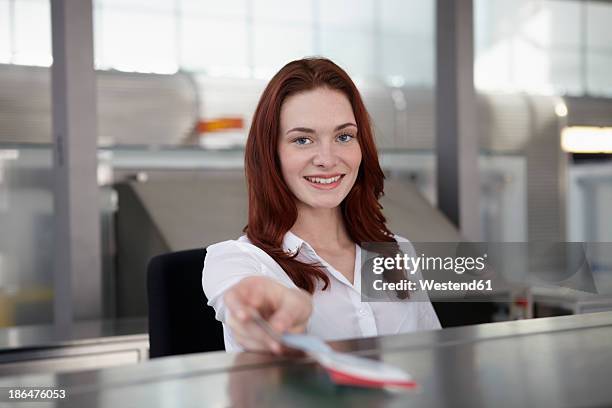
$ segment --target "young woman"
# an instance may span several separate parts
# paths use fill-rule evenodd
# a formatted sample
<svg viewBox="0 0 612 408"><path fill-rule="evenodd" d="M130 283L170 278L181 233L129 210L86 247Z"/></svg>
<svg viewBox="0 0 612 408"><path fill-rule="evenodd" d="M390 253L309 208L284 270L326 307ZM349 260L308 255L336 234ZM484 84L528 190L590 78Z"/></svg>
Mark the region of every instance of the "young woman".
<svg viewBox="0 0 612 408"><path fill-rule="evenodd" d="M248 223L241 238L208 246L203 275L204 291L219 320L223 323L226 350L265 350L280 353L281 347L254 322L254 316L260 315L279 331L306 332L327 340L372 336L439 328L440 324L429 301L361 302L360 242L409 242L388 231L378 200L383 193L384 176L379 164L369 117L357 88L347 74L329 59L312 58L290 62L274 76L263 92L254 115L245 150L245 167L249 196Z"/></svg>

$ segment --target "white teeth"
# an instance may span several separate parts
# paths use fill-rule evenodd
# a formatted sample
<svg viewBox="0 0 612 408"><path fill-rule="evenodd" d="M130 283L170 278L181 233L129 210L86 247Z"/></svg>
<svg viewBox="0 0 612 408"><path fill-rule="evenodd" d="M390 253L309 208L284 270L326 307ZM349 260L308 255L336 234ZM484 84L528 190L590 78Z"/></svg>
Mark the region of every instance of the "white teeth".
<svg viewBox="0 0 612 408"><path fill-rule="evenodd" d="M310 181L310 182L322 184L330 184L335 182L339 180L341 176L337 176L329 178L310 177L306 177L306 179Z"/></svg>

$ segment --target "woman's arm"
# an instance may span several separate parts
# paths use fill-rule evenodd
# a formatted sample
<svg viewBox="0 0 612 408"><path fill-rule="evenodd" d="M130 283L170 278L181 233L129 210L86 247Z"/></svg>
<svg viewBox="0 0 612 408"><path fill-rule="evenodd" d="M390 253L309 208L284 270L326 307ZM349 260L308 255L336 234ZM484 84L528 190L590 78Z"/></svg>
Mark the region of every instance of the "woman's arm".
<svg viewBox="0 0 612 408"><path fill-rule="evenodd" d="M286 283L267 275L258 259L251 252L251 245L233 241L225 241L208 247L202 278L203 289L209 304L216 310L216 319L223 323L226 351L236 351L242 349L275 351L279 350L253 321L253 316L256 312L271 323L278 331L304 331L312 310L311 295L295 287L289 279Z"/></svg>
<svg viewBox="0 0 612 408"><path fill-rule="evenodd" d="M287 287L270 278L263 276L252 276L243 279L225 292L224 297L224 302L229 312L227 323L239 344L247 350L271 351L278 354L282 352L282 347L254 322L254 318L258 315L264 318L277 332L304 332L312 311L312 297L304 290Z"/></svg>

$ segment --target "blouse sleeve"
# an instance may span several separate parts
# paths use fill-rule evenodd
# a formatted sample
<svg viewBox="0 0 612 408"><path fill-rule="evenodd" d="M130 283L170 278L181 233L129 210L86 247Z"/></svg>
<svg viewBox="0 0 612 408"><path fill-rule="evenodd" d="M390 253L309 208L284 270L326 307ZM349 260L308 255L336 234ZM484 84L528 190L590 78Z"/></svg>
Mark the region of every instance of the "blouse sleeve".
<svg viewBox="0 0 612 408"><path fill-rule="evenodd" d="M202 282L203 290L208 300L208 305L214 307L216 314L216 319L226 324L226 310L223 298L224 292L247 276L252 276L261 275L261 263L241 246L245 244L234 241L225 241L209 246L207 249L202 276Z"/></svg>
<svg viewBox="0 0 612 408"><path fill-rule="evenodd" d="M431 302L427 301L428 302L418 302L419 314L419 318L417 324L419 329L424 330L429 330L440 329L441 325Z"/></svg>

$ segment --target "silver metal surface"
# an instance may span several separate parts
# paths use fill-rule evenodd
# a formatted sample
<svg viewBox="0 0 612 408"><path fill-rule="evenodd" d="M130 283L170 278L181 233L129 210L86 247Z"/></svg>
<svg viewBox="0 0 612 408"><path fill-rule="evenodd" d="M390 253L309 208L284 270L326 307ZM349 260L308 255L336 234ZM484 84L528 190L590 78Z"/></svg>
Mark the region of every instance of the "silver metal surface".
<svg viewBox="0 0 612 408"><path fill-rule="evenodd" d="M488 324L393 336L331 343L335 349L354 352L393 364L409 372L419 384L418 390L400 393L335 386L312 360L298 357L281 357L252 353L229 354L215 353L156 359L141 364L88 372L0 378L0 387L19 386L50 386L67 389L68 399L54 404L40 404L36 406L90 406L105 407L128 406L264 406L269 407L348 406L467 406L471 407L508 406L608 406L612 404L612 388L608 385L612 373L612 312Z"/></svg>
<svg viewBox="0 0 612 408"><path fill-rule="evenodd" d="M460 230L462 235L472 241L481 241L480 212L480 192L478 157L477 105L473 79L474 61L474 47L473 0L436 0L436 149L437 155L436 166L438 207Z"/></svg>
<svg viewBox="0 0 612 408"><path fill-rule="evenodd" d="M97 135L96 86L93 62L93 17L91 0L57 0L51 2L51 14L53 61L51 72L54 157L54 180L55 244L54 293L54 320L58 326L70 324L76 320L102 318L102 277L101 273L99 203L97 181Z"/></svg>
<svg viewBox="0 0 612 408"><path fill-rule="evenodd" d="M129 319L131 320L93 321L76 323L67 330L59 330L56 326L50 325L25 326L0 329L0 376L17 375L47 372L63 372L95 369L126 364L133 364L148 359L149 344L147 331L148 327L146 319Z"/></svg>
<svg viewBox="0 0 612 408"><path fill-rule="evenodd" d="M603 292L601 290L599 294L576 291L569 289L564 290L547 288L532 288L533 302L539 305L550 306L566 310L571 313L575 314L579 314L608 311L612 312L612 294Z"/></svg>
<svg viewBox="0 0 612 408"><path fill-rule="evenodd" d="M101 320L77 322L65 330L61 330L52 324L46 325L18 326L7 328L0 328L0 354L30 349L55 347L75 345L98 344L106 342L111 338L137 336L148 335L148 323L146 319L118 319L116 320Z"/></svg>
<svg viewBox="0 0 612 408"><path fill-rule="evenodd" d="M533 95L527 99L530 116L531 136L526 147L527 171L527 227L528 241L564 242L568 240L566 224L566 196L568 155L562 151L559 137L563 124L550 106L546 97Z"/></svg>

